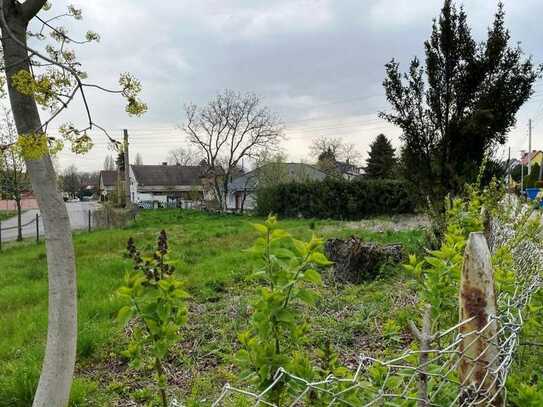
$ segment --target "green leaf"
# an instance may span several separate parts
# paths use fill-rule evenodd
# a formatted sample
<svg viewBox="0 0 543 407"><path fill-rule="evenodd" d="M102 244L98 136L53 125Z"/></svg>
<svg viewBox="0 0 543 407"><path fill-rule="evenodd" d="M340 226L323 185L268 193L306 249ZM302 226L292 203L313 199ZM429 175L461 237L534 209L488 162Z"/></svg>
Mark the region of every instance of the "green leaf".
<svg viewBox="0 0 543 407"><path fill-rule="evenodd" d="M258 232L262 234L267 234L268 232L268 227L262 224L252 224L252 225Z"/></svg>
<svg viewBox="0 0 543 407"><path fill-rule="evenodd" d="M282 309L277 315L277 320L283 322L287 324L293 324L295 321L295 314L291 311L287 309Z"/></svg>
<svg viewBox="0 0 543 407"><path fill-rule="evenodd" d="M273 253L277 258L282 259L289 259L295 256L293 252L285 248L281 248L274 250L274 253Z"/></svg>
<svg viewBox="0 0 543 407"><path fill-rule="evenodd" d="M132 307L128 306L123 306L119 311L117 315L117 321L123 325L125 325L128 321L133 315L133 312Z"/></svg>
<svg viewBox="0 0 543 407"><path fill-rule="evenodd" d="M444 261L438 258L428 256L426 257L425 258L426 262L430 264L432 266L438 269L445 267L445 265Z"/></svg>
<svg viewBox="0 0 543 407"><path fill-rule="evenodd" d="M119 295L125 297L131 297L132 295L133 290L128 287L123 287L125 286L121 287L117 291Z"/></svg>
<svg viewBox="0 0 543 407"><path fill-rule="evenodd" d="M313 283L320 285L322 284L322 279L320 273L319 273L314 269L309 269L304 272L304 280Z"/></svg>
<svg viewBox="0 0 543 407"><path fill-rule="evenodd" d="M292 240L292 241L299 255L302 256L302 257L307 255L307 248L306 244L302 241L295 239Z"/></svg>
<svg viewBox="0 0 543 407"><path fill-rule="evenodd" d="M288 232L282 229L277 229L273 231L271 237L273 239L282 239L287 238L290 236Z"/></svg>
<svg viewBox="0 0 543 407"><path fill-rule="evenodd" d="M333 262L329 261L326 256L322 253L318 252L313 252L310 257L310 261L315 264L321 266L328 266L333 264Z"/></svg>
<svg viewBox="0 0 543 407"><path fill-rule="evenodd" d="M297 291L296 296L297 298L306 303L312 305L314 305L318 300L320 298L318 294L311 290L302 288Z"/></svg>

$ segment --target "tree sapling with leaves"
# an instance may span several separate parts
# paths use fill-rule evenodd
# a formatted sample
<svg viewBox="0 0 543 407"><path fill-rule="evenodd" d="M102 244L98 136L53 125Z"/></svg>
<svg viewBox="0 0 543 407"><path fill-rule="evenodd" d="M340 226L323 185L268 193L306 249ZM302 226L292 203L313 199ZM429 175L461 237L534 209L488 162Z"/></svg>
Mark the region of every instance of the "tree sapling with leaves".
<svg viewBox="0 0 543 407"><path fill-rule="evenodd" d="M137 248L132 238L128 239L127 253L134 263L134 270L126 275L125 284L118 290L118 294L129 303L118 312L118 319L126 324L131 318L136 318L135 329L127 349L122 354L131 361L133 367L138 368L144 365L151 365L155 371L159 394L163 406L168 407L167 388L167 378L163 363L171 348L179 340L178 333L180 328L187 321L187 313L186 300L188 296L187 292L182 289L183 283L174 276L175 268L172 261L168 259L168 242L166 232L162 230L158 239L156 251L149 257L142 256Z"/></svg>
<svg viewBox="0 0 543 407"><path fill-rule="evenodd" d="M275 217L269 216L265 223L254 225L260 235L249 252L261 259L261 267L251 276L266 283L259 289L259 295L255 303L249 329L238 336L243 347L236 355L245 377L254 377L259 388L263 389L271 384L278 369L284 367L307 378L315 374L306 355L301 351L300 346L308 328L302 321L295 307L295 303L315 304L319 296L309 284L321 285L321 277L315 267L325 267L332 264L322 252L323 240L314 236L307 242L295 239L279 226ZM269 396L276 404L281 398L282 386L275 386Z"/></svg>

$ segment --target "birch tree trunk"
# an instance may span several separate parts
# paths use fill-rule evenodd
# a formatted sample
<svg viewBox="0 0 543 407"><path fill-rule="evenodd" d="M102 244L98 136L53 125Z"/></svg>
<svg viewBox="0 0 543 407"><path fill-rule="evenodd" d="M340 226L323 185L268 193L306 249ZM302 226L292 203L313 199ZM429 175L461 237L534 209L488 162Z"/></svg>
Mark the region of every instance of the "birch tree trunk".
<svg viewBox="0 0 543 407"><path fill-rule="evenodd" d="M68 403L76 356L77 314L75 261L70 224L66 207L57 186L55 171L49 154L38 159L25 161L34 193L37 199L45 228L49 291L48 300L48 323L47 342L42 370L33 405L35 407L65 407ZM19 135L35 133L42 126L37 106L33 97L21 94L13 87L12 76L21 70L29 70L28 52L7 33L8 29L16 40L25 44L28 21L41 9L46 0L28 1L24 3L9 0L0 0L6 28L2 23L2 42L8 89L11 106L17 130Z"/></svg>

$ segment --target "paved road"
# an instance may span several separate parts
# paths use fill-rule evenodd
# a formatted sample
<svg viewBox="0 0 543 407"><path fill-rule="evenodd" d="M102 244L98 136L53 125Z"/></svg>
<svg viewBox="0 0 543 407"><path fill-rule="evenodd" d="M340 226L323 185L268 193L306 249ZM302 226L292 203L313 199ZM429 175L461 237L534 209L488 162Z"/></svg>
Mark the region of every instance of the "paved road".
<svg viewBox="0 0 543 407"><path fill-rule="evenodd" d="M88 226L88 214L89 210L94 211L98 208L98 204L95 202L76 202L72 203L67 203L67 207L70 219L72 230L77 230L86 229ZM36 233L36 226L34 221L36 214L40 214L39 210L28 210L22 214L22 224L31 223L23 228L23 237L35 237ZM2 222L2 241L6 241L15 240L17 237L17 218L15 217ZM44 228L41 219L39 220L40 235L44 235Z"/></svg>

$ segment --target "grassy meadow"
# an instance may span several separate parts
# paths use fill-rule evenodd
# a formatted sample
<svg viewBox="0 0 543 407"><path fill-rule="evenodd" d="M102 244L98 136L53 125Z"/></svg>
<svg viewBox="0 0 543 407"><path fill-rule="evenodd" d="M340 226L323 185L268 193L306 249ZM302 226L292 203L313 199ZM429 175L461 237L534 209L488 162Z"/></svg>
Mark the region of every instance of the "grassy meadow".
<svg viewBox="0 0 543 407"><path fill-rule="evenodd" d="M246 327L256 283L246 279L257 264L244 250L250 247L257 235L251 224L262 220L257 218L231 215L212 215L189 211L163 210L142 212L134 225L124 229L75 234L79 296L79 320L78 357L71 406L111 406L146 405L152 397L147 388L150 372L132 370L120 355L131 329L119 325L114 319L121 304L115 293L131 263L124 255L127 238L133 237L143 253L152 252L158 232L163 228L168 233L171 257L179 264L177 272L190 296L188 324L180 331L179 341L167 363L171 393L190 406L203 405L217 395L225 382L240 384L233 355L238 348L237 333ZM405 323L416 311L416 281L399 267L383 267L381 276L375 281L355 286L337 284L325 273L320 299L315 308L300 307L300 311L311 324L312 329L306 345L311 350L320 349L329 337L343 364L353 367L360 352L381 355L402 348L411 340ZM29 406L39 375L47 330L47 277L44 244L10 243L0 257L0 406ZM370 241L403 244L407 252L421 252L425 234L422 229L394 230L370 225L380 225L381 219L368 223L302 220L281 221L283 227L297 238L309 238L314 232L325 237L345 237L356 235ZM387 224L394 225L402 220L389 219Z"/></svg>

